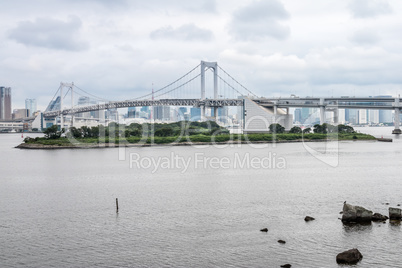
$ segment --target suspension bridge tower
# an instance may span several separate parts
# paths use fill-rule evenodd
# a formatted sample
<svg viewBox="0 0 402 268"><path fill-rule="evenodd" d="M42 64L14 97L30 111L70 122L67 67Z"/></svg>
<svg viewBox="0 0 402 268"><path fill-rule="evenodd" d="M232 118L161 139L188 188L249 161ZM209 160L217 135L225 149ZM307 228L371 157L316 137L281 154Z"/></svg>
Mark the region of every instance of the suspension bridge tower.
<svg viewBox="0 0 402 268"><path fill-rule="evenodd" d="M218 66L217 62L209 62L201 61L201 100L205 100L206 94L205 95L206 90L205 85L205 74L206 70L211 69L213 70L214 93L214 99L218 99ZM205 121L205 106L201 106L201 121ZM217 107L214 107L214 114L215 120L217 117Z"/></svg>

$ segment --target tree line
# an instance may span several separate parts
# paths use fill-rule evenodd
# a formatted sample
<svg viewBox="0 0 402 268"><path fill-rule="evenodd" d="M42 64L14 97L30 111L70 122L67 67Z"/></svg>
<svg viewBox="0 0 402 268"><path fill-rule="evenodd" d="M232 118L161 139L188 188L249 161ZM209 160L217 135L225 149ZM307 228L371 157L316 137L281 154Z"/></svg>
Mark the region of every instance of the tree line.
<svg viewBox="0 0 402 268"><path fill-rule="evenodd" d="M181 136L179 135L189 136L202 134L208 136L224 134L229 134L228 130L220 126L214 121L197 122L183 121L166 124L161 124L157 123L153 124L143 124L133 123L127 126L112 122L106 127L102 125L94 126L93 127L83 126L79 128L71 127L66 134L66 137L71 138L87 138L108 137L112 136L117 137L136 137L149 136L164 137ZM334 133L355 133L353 127L341 124L337 126L325 123L324 124L315 124L312 130L310 127L303 129L297 126L292 127L288 133L297 134L308 134L312 132L321 134ZM65 132L64 128L60 130L57 125L54 125L44 130L45 137L48 139L59 139ZM284 127L278 123L274 123L269 126L270 133L276 133L281 134L286 132Z"/></svg>

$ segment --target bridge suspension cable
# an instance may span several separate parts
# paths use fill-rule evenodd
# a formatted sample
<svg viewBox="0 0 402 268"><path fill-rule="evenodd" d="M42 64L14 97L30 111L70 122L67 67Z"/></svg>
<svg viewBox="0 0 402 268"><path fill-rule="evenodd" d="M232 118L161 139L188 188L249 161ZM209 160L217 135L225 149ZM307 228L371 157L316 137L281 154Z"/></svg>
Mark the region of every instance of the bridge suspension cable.
<svg viewBox="0 0 402 268"><path fill-rule="evenodd" d="M60 90L61 85L60 87L59 85L59 87L50 101L45 111L50 111L48 110L52 107L50 107L56 96Z"/></svg>
<svg viewBox="0 0 402 268"><path fill-rule="evenodd" d="M188 84L197 78L201 76L201 74L198 74L198 75L194 77L186 82L168 91L158 95L154 96L155 97L159 97L165 95L174 91Z"/></svg>
<svg viewBox="0 0 402 268"><path fill-rule="evenodd" d="M94 98L98 100L105 101L105 102L109 102L110 100L105 99L92 94L86 91L81 88L77 87L79 86L74 85L74 87L80 90L86 94L93 97ZM84 96L83 94L82 96Z"/></svg>
<svg viewBox="0 0 402 268"><path fill-rule="evenodd" d="M256 97L259 97L251 91L245 87L239 82L228 73L222 68L218 65L218 68L221 70L229 77L241 87L251 94ZM220 77L226 84L227 82ZM229 83L228 85L234 89L234 87L232 87ZM237 89L236 91L238 92ZM239 93L241 94L240 91Z"/></svg>
<svg viewBox="0 0 402 268"><path fill-rule="evenodd" d="M184 75L171 83L162 88L157 90L152 93L147 94L140 97L138 97L130 100L137 100L149 97L156 93L157 93L171 86L179 81L191 73L195 70L200 67L200 64L198 65ZM184 83L183 85L187 84L188 83ZM174 90L170 90L169 92L173 91ZM157 96L164 95L162 94L161 94ZM189 80L192 81L193 79ZM174 88L177 89L178 87Z"/></svg>

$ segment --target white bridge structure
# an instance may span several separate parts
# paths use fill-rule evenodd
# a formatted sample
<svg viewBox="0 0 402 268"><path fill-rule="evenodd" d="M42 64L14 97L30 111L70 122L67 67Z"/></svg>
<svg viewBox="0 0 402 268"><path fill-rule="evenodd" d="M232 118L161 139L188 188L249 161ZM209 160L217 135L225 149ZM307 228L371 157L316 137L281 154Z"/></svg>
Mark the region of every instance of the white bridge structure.
<svg viewBox="0 0 402 268"><path fill-rule="evenodd" d="M218 108L230 106L241 107L241 127L245 133L260 132L268 132L270 123L278 123L284 126L287 130L292 127L293 117L289 112L289 108L304 107L316 108L320 109L320 123L326 123L325 113L331 110L334 114L334 120L336 124L338 120L339 109L362 109L395 110L395 129L393 133L400 134L399 119L401 98L359 97L311 97L301 98L297 97L285 98L269 98L259 97L242 85L235 79L219 66L217 62L203 62L178 79L164 87L143 96L133 99L118 101L109 101L86 92L72 83L61 83L59 88L43 115L48 120L53 120L65 128L65 118L70 116L70 126L74 126L74 116L81 113L95 111L101 111L128 107L161 106L186 106L197 107L201 109L200 120L206 120L206 109L213 111L213 116L216 121ZM75 105L74 94L83 94L99 100L94 104L82 106ZM71 107L64 107L64 100L69 92L71 93ZM62 94L66 88L68 92Z"/></svg>

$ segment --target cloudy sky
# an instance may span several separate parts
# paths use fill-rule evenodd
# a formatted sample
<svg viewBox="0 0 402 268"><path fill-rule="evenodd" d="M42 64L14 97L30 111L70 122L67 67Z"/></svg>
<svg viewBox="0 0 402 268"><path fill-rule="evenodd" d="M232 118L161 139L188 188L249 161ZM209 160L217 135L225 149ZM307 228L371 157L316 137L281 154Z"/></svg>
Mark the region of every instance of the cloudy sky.
<svg viewBox="0 0 402 268"><path fill-rule="evenodd" d="M215 61L250 90L261 96L288 96L292 94L306 96L402 94L402 0L201 0L197 1L179 0L24 0L0 0L0 86L13 87L13 108L23 108L25 98L37 98L39 108L44 109L62 82L73 82L80 87L96 95L112 100L130 99L151 91L152 85L157 89L171 82L199 64L200 60Z"/></svg>

